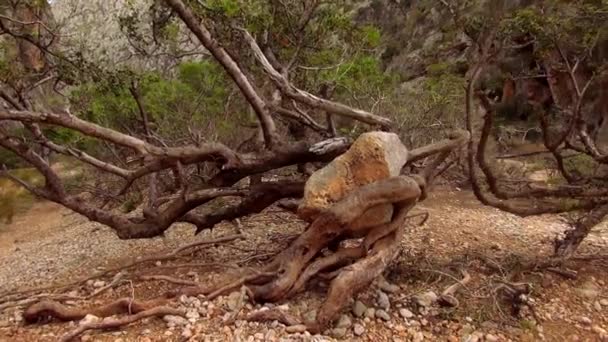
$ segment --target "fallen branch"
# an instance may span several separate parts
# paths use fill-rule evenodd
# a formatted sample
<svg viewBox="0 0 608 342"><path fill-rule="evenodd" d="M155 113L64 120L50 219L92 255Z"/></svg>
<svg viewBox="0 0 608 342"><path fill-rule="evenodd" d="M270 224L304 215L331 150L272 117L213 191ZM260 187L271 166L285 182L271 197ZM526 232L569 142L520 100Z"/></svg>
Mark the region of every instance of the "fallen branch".
<svg viewBox="0 0 608 342"><path fill-rule="evenodd" d="M185 311L165 306L158 306L156 307L142 311L136 314L116 319L107 319L100 322L93 322L80 325L79 327L68 333L63 336L60 341L65 342L71 341L86 331L90 330L111 329L127 325L142 319L149 317L161 317L167 315L172 315L185 317Z"/></svg>

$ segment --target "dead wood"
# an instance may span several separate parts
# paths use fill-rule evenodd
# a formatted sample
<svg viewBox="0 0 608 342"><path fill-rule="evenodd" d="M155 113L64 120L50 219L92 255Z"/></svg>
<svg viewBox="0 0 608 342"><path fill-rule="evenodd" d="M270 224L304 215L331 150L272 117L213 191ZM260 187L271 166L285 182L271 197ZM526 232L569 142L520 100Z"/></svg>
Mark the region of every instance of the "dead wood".
<svg viewBox="0 0 608 342"><path fill-rule="evenodd" d="M99 307L82 308L72 307L53 301L47 300L41 301L29 307L24 311L23 316L24 320L28 323L34 323L45 320L48 318L53 318L62 321L71 321L83 319L86 315L90 314L99 317L108 317L114 315L126 313L129 314L138 313L167 303L168 299L162 298L149 301L137 301L130 298L123 298Z"/></svg>

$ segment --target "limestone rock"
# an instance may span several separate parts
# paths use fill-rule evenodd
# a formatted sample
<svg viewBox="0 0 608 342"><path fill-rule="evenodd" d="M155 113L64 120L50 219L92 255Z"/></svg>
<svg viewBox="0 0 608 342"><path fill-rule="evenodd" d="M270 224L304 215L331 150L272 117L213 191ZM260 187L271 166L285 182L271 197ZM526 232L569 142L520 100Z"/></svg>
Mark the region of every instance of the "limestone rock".
<svg viewBox="0 0 608 342"><path fill-rule="evenodd" d="M354 303L352 311L355 316L360 318L364 316L366 309L367 311L367 306L360 301L358 300L354 302Z"/></svg>
<svg viewBox="0 0 608 342"><path fill-rule="evenodd" d="M361 135L353 144L350 149L323 168L315 172L306 183L303 199L298 210L298 214L301 218L310 222L314 220L323 209L338 201L355 188L380 180L399 175L400 171L407 159L407 150L396 134L384 132L369 132ZM389 211L392 215L392 208L386 206L382 208L371 208L365 215L368 226L384 223L390 219L390 215L386 215ZM370 222L370 216L380 220L380 222ZM367 214L374 210L373 215Z"/></svg>

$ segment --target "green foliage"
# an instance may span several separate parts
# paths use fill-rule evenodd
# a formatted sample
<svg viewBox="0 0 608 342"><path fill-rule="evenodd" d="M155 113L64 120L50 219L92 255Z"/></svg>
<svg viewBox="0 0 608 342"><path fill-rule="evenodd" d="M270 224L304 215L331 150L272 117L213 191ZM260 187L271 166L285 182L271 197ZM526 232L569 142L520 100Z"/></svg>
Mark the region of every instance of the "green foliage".
<svg viewBox="0 0 608 342"><path fill-rule="evenodd" d="M371 25L366 25L361 28L361 31L364 36L365 40L365 41L368 45L372 47L376 47L380 44L381 38L381 33L379 29Z"/></svg>
<svg viewBox="0 0 608 342"><path fill-rule="evenodd" d="M178 65L176 77L168 78L162 76L156 72L147 72L140 76L119 77L108 81L85 84L73 92L71 100L73 105L83 112L88 120L122 130L127 129L137 132L142 128L140 111L130 89L133 79L139 80L137 90L141 96L142 104L155 131L162 136L169 137L181 136L189 125L193 125L203 127L223 114L223 106L228 96L226 76L218 65L209 61L187 62ZM227 125L220 134L226 133L231 127Z"/></svg>

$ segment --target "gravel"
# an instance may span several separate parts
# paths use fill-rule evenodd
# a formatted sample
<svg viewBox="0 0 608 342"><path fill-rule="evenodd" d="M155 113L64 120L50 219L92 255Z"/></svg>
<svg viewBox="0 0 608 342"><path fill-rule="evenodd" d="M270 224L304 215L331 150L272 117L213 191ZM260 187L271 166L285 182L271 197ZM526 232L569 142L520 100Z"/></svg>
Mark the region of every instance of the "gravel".
<svg viewBox="0 0 608 342"><path fill-rule="evenodd" d="M37 226L25 228L31 231L31 235L36 236L38 230L45 230L44 238L33 238L28 241L22 242L11 252L0 258L0 264L11 267L0 267L0 292L19 290L24 288L45 286L56 282L61 283L77 279L101 271L115 261L129 259L133 256L145 256L170 250L193 240L193 229L190 225L178 224L167 231L164 237L158 237L150 239L122 240L117 237L113 230L103 225L88 221L84 217L71 213L66 209L57 206L57 210L64 218L60 226L43 226L47 223L41 219ZM202 239L209 238L209 232L200 233L195 239ZM94 287L103 287L105 283L99 280L92 283ZM223 232L218 233L217 228L212 236L220 236ZM9 238L1 235L0 238Z"/></svg>

